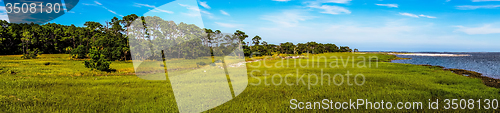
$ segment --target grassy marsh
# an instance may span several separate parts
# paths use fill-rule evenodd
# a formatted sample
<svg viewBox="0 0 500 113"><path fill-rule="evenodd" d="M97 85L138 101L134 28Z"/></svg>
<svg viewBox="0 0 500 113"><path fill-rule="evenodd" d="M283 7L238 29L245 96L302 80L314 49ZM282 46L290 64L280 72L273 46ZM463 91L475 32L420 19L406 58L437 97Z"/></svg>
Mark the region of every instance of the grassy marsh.
<svg viewBox="0 0 500 113"><path fill-rule="evenodd" d="M482 83L480 79L473 79L437 68L406 64L399 64L387 62L396 56L380 54L325 53L327 54L312 55L307 58L295 59L282 59L278 58L258 61L247 64L247 71L249 75L249 85L240 95L228 102L207 111L208 112L302 112L321 111L346 111L346 110L294 110L290 109L290 100L295 99L302 101L319 101L326 99L337 101L347 101L351 99L367 99L372 101L403 102L412 102L419 101L424 102L424 109L400 110L396 109L386 110L374 110L381 112L448 112L454 110L444 110L442 101L438 110L427 110L428 99L434 100L451 99L500 99L500 89L488 87ZM0 112L139 112L176 112L177 108L171 86L167 81L142 80L133 74L133 66L131 61L112 61L111 68L118 70L112 73L91 71L83 66L83 61L71 60L67 54L44 54L38 59L21 60L20 55L0 56ZM318 85L305 85L297 78L301 76L285 76L289 74L296 74L298 70L298 75L307 74L306 78L314 81L318 80ZM346 75L348 71L352 75L334 79L323 76L308 76L312 74L320 75L322 71L331 75L339 74ZM354 83L363 79L359 77L355 78L356 74L361 74L365 77L363 85L350 85L346 82ZM461 110L471 112L499 112L500 110L472 109L474 110ZM179 63L177 68L196 68L195 65L189 65L185 63ZM292 85L281 84L277 85L273 83L285 79L290 83L300 83ZM359 109L357 110L347 110L348 112L369 112L372 110ZM339 67L332 67L331 63L337 61ZM333 84L327 85L328 82L340 83L343 80L343 84L337 85ZM264 56L247 60L264 59ZM312 57L325 57L328 59L317 59ZM301 62L303 67L297 66L297 62ZM359 66L363 61L367 67ZM379 59L369 59L374 55ZM324 85L319 85L321 81ZM263 65L265 61L267 65Z"/></svg>

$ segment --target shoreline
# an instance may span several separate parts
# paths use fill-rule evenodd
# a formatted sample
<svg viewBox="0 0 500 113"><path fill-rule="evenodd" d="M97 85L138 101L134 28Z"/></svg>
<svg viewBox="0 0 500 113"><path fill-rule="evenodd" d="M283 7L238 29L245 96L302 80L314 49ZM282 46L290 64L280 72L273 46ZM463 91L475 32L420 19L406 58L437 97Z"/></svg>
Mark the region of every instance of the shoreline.
<svg viewBox="0 0 500 113"><path fill-rule="evenodd" d="M483 74L481 73L469 70L463 69L446 68L442 66L437 66L425 64L424 65L420 65L418 66L434 67L441 68L441 69L446 71L450 71L458 75L459 75L471 78L477 78L482 80L483 84L490 87L500 88L500 79L496 79L491 77L483 76Z"/></svg>
<svg viewBox="0 0 500 113"><path fill-rule="evenodd" d="M487 86L496 88L500 88L500 79L496 79L491 77L485 76L483 76L483 74L478 72L464 69L460 69L448 68L442 66L438 66L425 64L410 64L412 65L416 65L430 67L436 67L440 68L445 71L450 71L458 75L465 76L471 78L477 78L482 80L483 84ZM401 60L412 59L410 58L405 58L397 57L396 55L396 54L387 53L387 55L392 55L396 56L396 58L392 59L390 59L391 64L392 62L392 60ZM401 64L403 64L402 62Z"/></svg>
<svg viewBox="0 0 500 113"><path fill-rule="evenodd" d="M386 54L395 55L401 55L416 56L431 56L446 57L453 57L468 56L472 56L468 54L456 54L440 53L388 53Z"/></svg>

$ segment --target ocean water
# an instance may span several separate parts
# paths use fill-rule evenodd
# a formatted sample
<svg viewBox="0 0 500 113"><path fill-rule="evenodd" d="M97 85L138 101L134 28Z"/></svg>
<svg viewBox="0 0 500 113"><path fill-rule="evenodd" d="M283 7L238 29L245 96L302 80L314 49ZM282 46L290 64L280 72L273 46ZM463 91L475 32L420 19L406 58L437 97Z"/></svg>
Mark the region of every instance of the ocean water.
<svg viewBox="0 0 500 113"><path fill-rule="evenodd" d="M391 62L396 63L419 64L437 65L442 66L446 68L450 68L463 69L474 71L481 73L485 76L491 77L493 78L500 79L500 52L492 52L470 53L465 53L461 52L459 53L426 53L425 52L426 56L406 55L395 55L402 58L410 58L412 59L398 60L394 60ZM442 56L438 56L428 55L429 54L447 54ZM449 54L463 55L461 56L449 56ZM469 56L462 56L467 55Z"/></svg>

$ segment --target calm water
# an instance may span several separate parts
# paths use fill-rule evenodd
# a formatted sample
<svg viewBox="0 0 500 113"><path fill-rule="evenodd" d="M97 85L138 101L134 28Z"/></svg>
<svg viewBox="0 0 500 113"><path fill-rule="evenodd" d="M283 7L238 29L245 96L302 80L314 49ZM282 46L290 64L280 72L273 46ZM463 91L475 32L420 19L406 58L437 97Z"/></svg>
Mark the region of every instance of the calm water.
<svg viewBox="0 0 500 113"><path fill-rule="evenodd" d="M401 55L395 55L402 58L412 58L405 60L393 60L392 62L396 63L419 64L423 64L436 65L443 66L447 68L453 68L470 70L475 71L481 73L486 76L494 78L500 79L500 53L434 53L437 54L467 54L472 56L452 56L454 57L446 56L423 56Z"/></svg>

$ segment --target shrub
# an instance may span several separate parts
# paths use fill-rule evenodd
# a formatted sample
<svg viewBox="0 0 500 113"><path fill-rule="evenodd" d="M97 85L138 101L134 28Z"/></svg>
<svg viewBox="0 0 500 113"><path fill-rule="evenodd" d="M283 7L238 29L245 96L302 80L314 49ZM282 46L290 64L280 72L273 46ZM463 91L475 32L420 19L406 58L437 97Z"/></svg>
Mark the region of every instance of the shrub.
<svg viewBox="0 0 500 113"><path fill-rule="evenodd" d="M74 58L81 59L86 58L86 53L87 55L86 48L86 47L82 45L79 45L77 48L73 49L72 49L70 53L72 58Z"/></svg>
<svg viewBox="0 0 500 113"><path fill-rule="evenodd" d="M70 54L71 54L71 50L74 49L70 46L69 46L64 49L65 53Z"/></svg>
<svg viewBox="0 0 500 113"><path fill-rule="evenodd" d="M198 62L196 63L198 67L201 66L203 66L207 64L204 62Z"/></svg>
<svg viewBox="0 0 500 113"><path fill-rule="evenodd" d="M38 49L39 48L35 48L32 52L31 49L28 49L27 52L29 54L23 53L23 56L20 58L27 59L36 59L38 55L42 55L41 54Z"/></svg>
<svg viewBox="0 0 500 113"><path fill-rule="evenodd" d="M94 47L89 50L89 57L91 58L90 60L86 60L84 61L85 65L85 67L90 68L93 70L96 69L96 70L105 71L109 71L111 70L109 66L110 66L111 62L106 60L106 59L105 55L102 54L102 50Z"/></svg>

